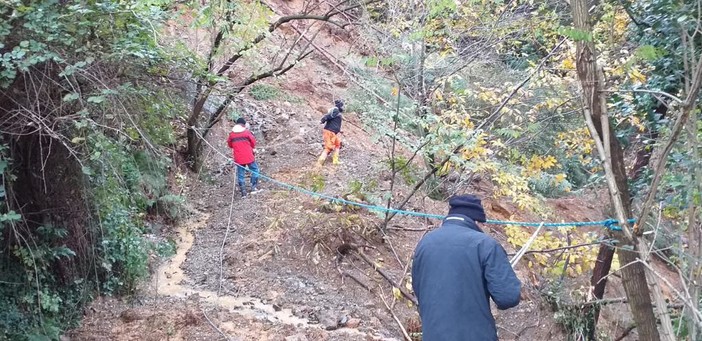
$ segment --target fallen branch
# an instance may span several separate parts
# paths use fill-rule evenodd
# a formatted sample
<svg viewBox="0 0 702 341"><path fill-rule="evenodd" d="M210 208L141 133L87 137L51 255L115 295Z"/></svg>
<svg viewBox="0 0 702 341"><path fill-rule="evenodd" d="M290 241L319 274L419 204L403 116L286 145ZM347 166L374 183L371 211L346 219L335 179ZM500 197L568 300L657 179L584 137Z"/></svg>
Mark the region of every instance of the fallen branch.
<svg viewBox="0 0 702 341"><path fill-rule="evenodd" d="M406 329L387 302L383 294L382 293L382 288L381 290L380 297L387 309L389 311L393 318L397 323L401 330L403 334L403 335L407 341L412 341L412 339L408 334Z"/></svg>
<svg viewBox="0 0 702 341"><path fill-rule="evenodd" d="M341 270L341 268L337 266L337 270L343 278L346 277L350 278L353 280L365 289L369 291L370 292L372 292L372 289L366 284L361 280L354 275L346 271Z"/></svg>
<svg viewBox="0 0 702 341"><path fill-rule="evenodd" d="M386 272L375 265L375 263L359 250L355 249L355 254L365 261L394 287L398 288L402 295L416 305L419 305L414 295L410 294L392 279Z"/></svg>
<svg viewBox="0 0 702 341"><path fill-rule="evenodd" d="M596 305L604 306L604 305L624 303L628 303L628 299L625 297L618 297L620 298L601 299L579 303L572 304L572 306L585 307L585 306ZM675 309L682 309L685 305L681 303L675 304L667 304L667 307Z"/></svg>
<svg viewBox="0 0 702 341"><path fill-rule="evenodd" d="M538 250L532 250L524 252L524 255L528 254L545 253L550 253L560 251L590 246L601 244L606 242L609 240L601 240L603 241L598 241L587 243L573 245L567 246L548 249ZM507 254L510 256L516 255L514 254Z"/></svg>
<svg viewBox="0 0 702 341"><path fill-rule="evenodd" d="M229 341L231 340L227 334L226 334L215 325L208 316L205 311L206 310L202 310L202 312L204 316L208 322L225 340Z"/></svg>
<svg viewBox="0 0 702 341"><path fill-rule="evenodd" d="M364 261L369 265L394 287L398 289L404 297L412 302L413 304L418 305L417 299L413 295L409 293L398 284L383 270L376 266L374 262L367 256L363 252L359 250L358 246L351 244L342 244L336 249L339 255L337 258L337 265L343 256L353 252L353 254Z"/></svg>
<svg viewBox="0 0 702 341"><path fill-rule="evenodd" d="M530 329L539 327L541 320L541 312L539 312L538 315L536 323L524 327L516 333L517 340L518 339L519 339L523 333Z"/></svg>
<svg viewBox="0 0 702 341"><path fill-rule="evenodd" d="M405 264L405 266L403 270L403 274L401 280L400 278L399 285L402 286L408 273L408 270L410 265L412 261L413 254L410 254ZM393 309L397 301L397 299L393 296L394 297L392 307Z"/></svg>

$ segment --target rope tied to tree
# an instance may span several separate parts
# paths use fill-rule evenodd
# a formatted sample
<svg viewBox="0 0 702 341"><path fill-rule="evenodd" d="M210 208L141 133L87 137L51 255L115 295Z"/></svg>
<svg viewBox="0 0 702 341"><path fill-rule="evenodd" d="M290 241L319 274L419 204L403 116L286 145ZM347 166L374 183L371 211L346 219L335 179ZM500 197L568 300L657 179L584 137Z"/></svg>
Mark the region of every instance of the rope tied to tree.
<svg viewBox="0 0 702 341"><path fill-rule="evenodd" d="M216 152L228 160L228 162L238 168L242 168L247 172L258 175L260 179L266 180L281 187L313 197L327 200L333 203L358 207L377 212L386 213L390 213L415 217L442 220L446 218L446 215L435 214L397 209L357 202L309 190L302 187L284 182L263 174L260 170L256 172L242 165L237 163L230 157L221 152L213 146L193 127L192 127L198 136L211 148ZM581 227L590 226L602 226L612 231L622 231L621 227L618 225L619 221L610 218L605 220L585 222L527 222L487 219L485 224L498 225L511 225L529 227L537 227L541 226L549 228ZM627 223L634 223L636 219L629 219Z"/></svg>
<svg viewBox="0 0 702 341"><path fill-rule="evenodd" d="M312 197L328 200L332 203L347 205L358 207L373 211L384 213L393 213L401 215L442 220L446 218L446 215L435 214L397 209L362 203L336 197L313 191L277 180L260 172L255 172L241 165L231 161L236 167L240 167L247 171L258 175L259 177L284 188L302 193ZM579 227L592 226L602 226L613 231L621 231L622 229L618 224L618 220L609 218L604 220L587 222L528 222L487 219L485 224L498 225L512 225L530 227L537 227L541 226L551 228ZM636 219L629 219L627 223L634 223Z"/></svg>

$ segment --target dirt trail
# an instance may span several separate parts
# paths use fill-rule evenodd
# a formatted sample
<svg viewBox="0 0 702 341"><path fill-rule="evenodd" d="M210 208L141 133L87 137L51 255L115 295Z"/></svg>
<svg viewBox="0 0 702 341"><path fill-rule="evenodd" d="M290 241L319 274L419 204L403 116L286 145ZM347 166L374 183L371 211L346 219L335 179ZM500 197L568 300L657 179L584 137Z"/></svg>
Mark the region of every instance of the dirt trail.
<svg viewBox="0 0 702 341"><path fill-rule="evenodd" d="M204 213L201 216L180 224L176 233L179 239L175 256L161 266L154 277L155 285L158 295L183 298L194 295L198 295L211 304L238 314L253 318L262 318L275 323L282 323L302 327L314 328L319 326L310 326L310 320L295 316L290 309L275 308L273 304L265 304L255 297L245 296L220 296L214 291L194 289L182 284L188 278L181 267L186 260L186 256L192 246L195 239L192 231L205 227L211 215Z"/></svg>
<svg viewBox="0 0 702 341"><path fill-rule="evenodd" d="M225 143L231 122L216 125L208 137L209 142L205 167L200 174L183 173L182 193L194 207L197 213L163 234L172 234L177 244L176 255L156 268L148 285L132 300L98 299L87 311L81 327L69 334L76 340L274 340L278 341L345 340L401 340L400 330L378 295L393 301L391 286L366 264L349 258L337 265L336 247L346 241L366 246L365 253L404 287L406 278L404 270L422 233L392 231L384 238L377 234L378 216L366 211L335 211L325 202L263 182L263 192L246 198L232 197L233 171L225 165L230 152ZM337 196L347 195L355 184L375 184L368 196L402 198L412 186L398 181L390 194L390 176L386 165L383 144L365 130L358 113L345 113L342 156L343 166L315 169L314 164L321 149L320 107L330 106L332 98L345 97L347 80L321 60L310 58L287 74L269 81L273 85L303 99L294 105L286 100L257 101L240 95L234 104L254 127L253 132L262 140L257 158L263 173L281 181L310 188L316 185L322 193ZM539 299L537 294L531 294L518 308L496 315L501 340L560 339L550 311ZM502 201L486 199L489 215L496 219L528 218L513 205ZM420 196L409 203L406 209L432 213L445 213L446 204ZM436 222L397 216L392 225L423 229ZM403 323L417 316L416 309L399 300L393 309ZM577 200L566 207L576 211L569 220L598 216ZM344 50L346 45L325 32L319 35L319 45ZM373 289L371 293L350 279L340 276L337 266L354 274ZM301 1L276 2L281 13L291 13ZM506 239L501 228L487 227L487 231L502 241ZM337 328L338 320L358 322L349 328ZM520 274L524 283L529 283L530 275L528 269Z"/></svg>

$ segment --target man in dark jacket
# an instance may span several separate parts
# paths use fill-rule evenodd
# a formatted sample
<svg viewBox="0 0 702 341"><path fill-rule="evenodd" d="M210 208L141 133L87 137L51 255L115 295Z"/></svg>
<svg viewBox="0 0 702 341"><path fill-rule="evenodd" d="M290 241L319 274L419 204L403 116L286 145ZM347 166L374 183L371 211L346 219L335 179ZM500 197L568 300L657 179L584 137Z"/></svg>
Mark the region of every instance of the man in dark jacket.
<svg viewBox="0 0 702 341"><path fill-rule="evenodd" d="M511 267L505 251L497 241L481 231L476 222L486 222L486 215L479 199L472 195L454 196L449 201L449 214L443 222L441 227L427 234L416 247L412 269L412 285L418 300L424 341L470 341L497 340L496 325L490 309L489 299L492 299L500 310L516 307L520 300L521 283Z"/></svg>
<svg viewBox="0 0 702 341"><path fill-rule="evenodd" d="M340 137L343 108L344 104L342 100L334 100L334 107L321 119L320 123L325 124L323 132L324 149L318 160L318 166L322 166L326 160L329 154L333 151L332 162L335 165L340 164L339 159L339 153L341 145L341 141Z"/></svg>
<svg viewBox="0 0 702 341"><path fill-rule="evenodd" d="M229 135L227 142L229 147L232 148L233 158L237 168L237 181L243 198L247 195L245 181L245 173L248 169L251 173L251 193L255 193L259 191L257 188L257 184L259 176L259 169L255 159L254 150L256 143L254 136L246 127L246 120L242 117L237 120L235 125Z"/></svg>

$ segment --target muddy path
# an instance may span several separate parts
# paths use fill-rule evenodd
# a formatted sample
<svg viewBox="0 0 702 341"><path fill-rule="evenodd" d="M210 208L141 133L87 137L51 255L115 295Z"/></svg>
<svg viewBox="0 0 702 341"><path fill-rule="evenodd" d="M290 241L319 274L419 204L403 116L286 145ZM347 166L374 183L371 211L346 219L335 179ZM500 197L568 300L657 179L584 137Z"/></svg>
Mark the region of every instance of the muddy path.
<svg viewBox="0 0 702 341"><path fill-rule="evenodd" d="M217 292L207 290L190 288L182 283L187 280L187 276L181 267L187 258L187 254L192 247L195 239L193 231L204 227L208 222L210 215L206 213L198 213L196 218L191 218L188 222L180 224L176 232L178 242L175 256L160 266L156 274L153 278L157 294L170 297L183 298L194 295L201 297L206 302L215 306L246 317L257 318L262 318L273 323L281 323L299 327L320 328L316 325L312 325L309 320L295 316L290 309L284 309L271 304L266 304L260 299L249 296L220 296Z"/></svg>

